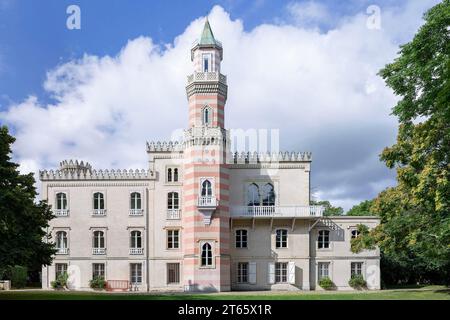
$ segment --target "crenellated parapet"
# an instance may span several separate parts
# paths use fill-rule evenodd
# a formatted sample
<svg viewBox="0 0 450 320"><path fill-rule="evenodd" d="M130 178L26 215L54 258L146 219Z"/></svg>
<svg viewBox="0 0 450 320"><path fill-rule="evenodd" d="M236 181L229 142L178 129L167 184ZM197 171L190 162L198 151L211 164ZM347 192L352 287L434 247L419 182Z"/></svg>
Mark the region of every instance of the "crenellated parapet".
<svg viewBox="0 0 450 320"><path fill-rule="evenodd" d="M242 152L240 153L236 152L231 154L233 159L232 163L239 164L250 163L273 162L308 162L312 161L312 152L277 152L279 153L271 152L262 153L256 152Z"/></svg>
<svg viewBox="0 0 450 320"><path fill-rule="evenodd" d="M181 152L183 149L183 143L181 143L177 141L164 141L160 142L160 141L155 142L151 141L153 142L147 142L147 152Z"/></svg>

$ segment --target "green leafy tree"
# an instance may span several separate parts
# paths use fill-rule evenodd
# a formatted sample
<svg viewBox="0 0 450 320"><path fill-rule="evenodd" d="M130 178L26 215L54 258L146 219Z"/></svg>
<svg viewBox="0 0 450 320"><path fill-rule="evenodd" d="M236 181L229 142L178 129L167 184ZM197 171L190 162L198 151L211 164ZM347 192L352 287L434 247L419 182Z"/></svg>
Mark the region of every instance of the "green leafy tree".
<svg viewBox="0 0 450 320"><path fill-rule="evenodd" d="M357 205L353 206L346 214L346 215L351 216L369 216L374 215L373 211L371 209L372 203L373 205L373 200L366 200Z"/></svg>
<svg viewBox="0 0 450 320"><path fill-rule="evenodd" d="M311 201L311 205L316 205L325 207L324 208L323 216L342 216L344 211L342 207L333 207L329 201Z"/></svg>
<svg viewBox="0 0 450 320"><path fill-rule="evenodd" d="M30 270L39 270L42 265L47 265L51 263L51 256L55 253L54 245L46 240L49 239L46 232L49 220L53 218L50 208L45 202L34 202L37 195L35 187L34 188L35 180L32 173L28 174L20 174L18 168L18 164L12 162L10 156L12 143L16 140L8 132L7 128L4 126L0 128L0 275L5 276L12 267L17 265L26 267Z"/></svg>
<svg viewBox="0 0 450 320"><path fill-rule="evenodd" d="M379 72L382 77L400 99L393 109L393 113L399 120L399 129L396 144L385 149L380 156L389 168L396 168L398 187L385 189L374 201L371 210L381 218L381 224L369 234L379 245L384 255L389 261L413 268L419 274L437 271L447 283L450 283L450 121L450 0L444 0L424 14L425 23L419 30L412 41L402 46L398 58Z"/></svg>

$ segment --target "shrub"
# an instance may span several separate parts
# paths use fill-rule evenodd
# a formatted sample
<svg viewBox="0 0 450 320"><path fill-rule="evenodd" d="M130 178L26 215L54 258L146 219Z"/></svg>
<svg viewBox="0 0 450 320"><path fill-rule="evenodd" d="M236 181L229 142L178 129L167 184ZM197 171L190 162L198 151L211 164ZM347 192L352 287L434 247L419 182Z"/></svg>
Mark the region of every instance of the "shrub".
<svg viewBox="0 0 450 320"><path fill-rule="evenodd" d="M323 277L319 282L319 284L322 288L326 290L330 290L334 288L335 286L331 279L328 277Z"/></svg>
<svg viewBox="0 0 450 320"><path fill-rule="evenodd" d="M17 265L13 267L12 267L10 271L11 275L11 285L15 288L22 288L26 286L27 280L27 268L23 266L19 266Z"/></svg>
<svg viewBox="0 0 450 320"><path fill-rule="evenodd" d="M106 286L106 282L103 277L99 276L97 276L90 280L90 287L93 289L104 289Z"/></svg>
<svg viewBox="0 0 450 320"><path fill-rule="evenodd" d="M57 289L62 289L67 288L67 283L68 275L65 271L64 273L60 274L55 281L52 281L51 284L52 288Z"/></svg>
<svg viewBox="0 0 450 320"><path fill-rule="evenodd" d="M355 289L361 289L366 287L366 282L363 277L362 275L353 275L349 281L349 285Z"/></svg>

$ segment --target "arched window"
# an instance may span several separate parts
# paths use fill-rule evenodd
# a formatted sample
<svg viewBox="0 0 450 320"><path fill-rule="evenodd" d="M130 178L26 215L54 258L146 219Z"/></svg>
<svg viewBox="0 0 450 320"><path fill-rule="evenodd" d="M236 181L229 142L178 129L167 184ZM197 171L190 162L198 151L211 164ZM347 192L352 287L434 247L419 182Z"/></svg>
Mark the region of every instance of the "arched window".
<svg viewBox="0 0 450 320"><path fill-rule="evenodd" d="M130 209L132 209L137 210L142 208L141 203L141 194L137 192L132 192L130 196Z"/></svg>
<svg viewBox="0 0 450 320"><path fill-rule="evenodd" d="M209 125L211 124L211 120L212 114L211 109L209 107L205 107L203 110L202 121L203 125Z"/></svg>
<svg viewBox="0 0 450 320"><path fill-rule="evenodd" d="M204 266L212 266L212 249L210 244L209 243L205 243L202 245L201 258L201 265Z"/></svg>
<svg viewBox="0 0 450 320"><path fill-rule="evenodd" d="M318 248L320 249L324 249L329 248L329 231L327 230L321 230L319 231L318 240Z"/></svg>
<svg viewBox="0 0 450 320"><path fill-rule="evenodd" d="M93 198L93 203L94 209L99 210L105 209L104 208L104 197L103 193L99 192L95 192Z"/></svg>
<svg viewBox="0 0 450 320"><path fill-rule="evenodd" d="M167 173L167 180L168 182L172 182L172 168L168 168Z"/></svg>
<svg viewBox="0 0 450 320"><path fill-rule="evenodd" d="M179 209L179 196L178 192L170 192L168 195L168 209Z"/></svg>
<svg viewBox="0 0 450 320"><path fill-rule="evenodd" d="M59 210L66 210L67 208L67 195L64 193L57 193L56 196L56 209Z"/></svg>
<svg viewBox="0 0 450 320"><path fill-rule="evenodd" d="M248 206L259 206L260 204L260 200L259 189L257 185L253 183L249 185L247 194L248 202Z"/></svg>
<svg viewBox="0 0 450 320"><path fill-rule="evenodd" d="M130 248L141 248L142 246L142 239L141 232L139 231L132 231L130 235Z"/></svg>
<svg viewBox="0 0 450 320"><path fill-rule="evenodd" d="M57 249L64 249L68 248L67 237L67 233L64 231L58 231L56 234L56 245Z"/></svg>
<svg viewBox="0 0 450 320"><path fill-rule="evenodd" d="M174 173L173 180L174 182L178 182L178 168L174 168Z"/></svg>
<svg viewBox="0 0 450 320"><path fill-rule="evenodd" d="M274 206L275 204L275 197L274 188L272 184L268 183L263 187L262 201L262 205L265 206Z"/></svg>
<svg viewBox="0 0 450 320"><path fill-rule="evenodd" d="M201 195L203 197L212 197L212 185L210 181L208 180L204 180L202 184Z"/></svg>
<svg viewBox="0 0 450 320"><path fill-rule="evenodd" d="M105 243L104 232L102 231L94 231L93 236L93 247L98 249L99 248L105 248Z"/></svg>

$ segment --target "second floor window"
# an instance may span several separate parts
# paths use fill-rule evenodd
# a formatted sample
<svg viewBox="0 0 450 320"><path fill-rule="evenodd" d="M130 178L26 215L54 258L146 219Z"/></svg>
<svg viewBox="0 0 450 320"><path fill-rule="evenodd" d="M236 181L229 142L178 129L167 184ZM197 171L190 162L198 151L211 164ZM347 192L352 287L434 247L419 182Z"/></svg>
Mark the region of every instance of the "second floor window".
<svg viewBox="0 0 450 320"><path fill-rule="evenodd" d="M95 192L93 196L93 206L95 210L101 210L105 209L104 201L104 197L103 193L99 192Z"/></svg>
<svg viewBox="0 0 450 320"><path fill-rule="evenodd" d="M247 248L247 230L243 229L239 229L241 230L236 230L236 248Z"/></svg>
<svg viewBox="0 0 450 320"><path fill-rule="evenodd" d="M255 183L253 183L248 186L247 193L247 206L275 206L275 194L273 185L270 183L266 183L261 189L261 193L259 186Z"/></svg>
<svg viewBox="0 0 450 320"><path fill-rule="evenodd" d="M94 231L93 236L93 247L97 249L100 249L105 248L105 243L104 232L102 231Z"/></svg>
<svg viewBox="0 0 450 320"><path fill-rule="evenodd" d="M140 231L132 231L130 234L130 248L135 248L135 249L143 247L142 246L142 236Z"/></svg>
<svg viewBox="0 0 450 320"><path fill-rule="evenodd" d="M201 248L201 266L212 266L212 249L210 244L208 243L204 243Z"/></svg>
<svg viewBox="0 0 450 320"><path fill-rule="evenodd" d="M250 206L259 206L260 204L260 200L259 189L257 185L253 183L249 185L247 194L248 200L247 205Z"/></svg>
<svg viewBox="0 0 450 320"><path fill-rule="evenodd" d="M324 249L329 248L329 231L327 230L321 230L319 231L318 240L318 248L320 249Z"/></svg>
<svg viewBox="0 0 450 320"><path fill-rule="evenodd" d="M177 168L167 168L167 182L178 182L179 180L179 169Z"/></svg>
<svg viewBox="0 0 450 320"><path fill-rule="evenodd" d="M170 249L178 249L179 247L179 230L168 230L167 233L167 248Z"/></svg>
<svg viewBox="0 0 450 320"><path fill-rule="evenodd" d="M274 188L272 184L268 183L263 187L262 201L262 205L265 206L274 206L275 204L275 197Z"/></svg>
<svg viewBox="0 0 450 320"><path fill-rule="evenodd" d="M56 234L56 247L59 249L64 249L68 248L67 233L64 231L58 231Z"/></svg>
<svg viewBox="0 0 450 320"><path fill-rule="evenodd" d="M286 229L279 229L277 230L276 231L276 248L287 248L287 237L288 237Z"/></svg>
<svg viewBox="0 0 450 320"><path fill-rule="evenodd" d="M137 192L132 192L130 196L130 208L134 210L138 210L142 209L141 196L141 194Z"/></svg>
<svg viewBox="0 0 450 320"><path fill-rule="evenodd" d="M178 192L172 192L168 193L168 209L170 210L175 209L179 209L179 196Z"/></svg>
<svg viewBox="0 0 450 320"><path fill-rule="evenodd" d="M59 210L66 210L67 208L67 197L66 193L57 193L56 196L56 209Z"/></svg>
<svg viewBox="0 0 450 320"><path fill-rule="evenodd" d="M203 197L212 197L212 185L210 181L209 180L205 180L202 182L201 195Z"/></svg>

